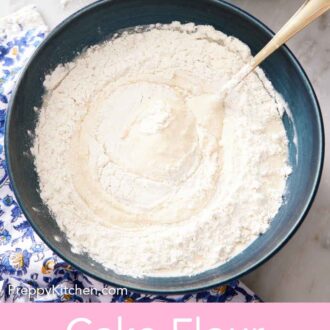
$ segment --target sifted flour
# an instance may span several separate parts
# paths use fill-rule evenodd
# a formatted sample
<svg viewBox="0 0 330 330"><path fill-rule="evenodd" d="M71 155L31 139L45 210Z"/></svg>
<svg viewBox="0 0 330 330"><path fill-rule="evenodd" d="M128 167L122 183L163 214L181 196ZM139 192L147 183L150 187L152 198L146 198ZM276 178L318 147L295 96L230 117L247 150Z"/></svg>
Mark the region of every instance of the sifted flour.
<svg viewBox="0 0 330 330"><path fill-rule="evenodd" d="M269 224L281 205L287 176L290 172L286 134L281 119L285 104L259 68L228 94L221 106L214 95L251 59L250 50L245 44L210 27L175 22L169 25L156 25L122 34L103 44L90 48L70 63L58 66L51 74L46 76L44 84L47 91L40 113L33 150L36 169L39 175L41 196L66 234L75 252L88 254L97 261L117 272L138 277L146 275L157 276L191 275L217 266L239 253L268 228Z"/></svg>

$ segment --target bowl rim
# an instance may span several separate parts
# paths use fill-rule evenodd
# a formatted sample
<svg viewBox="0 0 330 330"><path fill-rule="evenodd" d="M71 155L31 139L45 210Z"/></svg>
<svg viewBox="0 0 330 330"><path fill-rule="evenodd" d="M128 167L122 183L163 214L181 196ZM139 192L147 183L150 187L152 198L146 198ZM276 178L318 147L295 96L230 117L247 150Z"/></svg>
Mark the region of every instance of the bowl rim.
<svg viewBox="0 0 330 330"><path fill-rule="evenodd" d="M251 265L246 267L234 276L223 280L215 279L209 280L207 284L203 285L194 284L190 289L164 289L160 290L140 287L124 286L119 281L113 282L105 277L99 276L90 271L83 270L81 266L70 260L53 245L37 226L22 202L18 187L12 172L12 165L10 159L9 136L9 128L11 120L11 116L20 85L31 63L35 60L42 49L47 46L48 41L50 40L64 29L68 23L85 13L110 1L108 0L99 0L82 8L69 16L48 33L44 40L43 40L26 63L20 73L15 85L8 105L6 118L4 139L5 159L9 179L17 201L24 215L31 225L33 229L46 245L61 258L78 270L96 280L117 287L123 287L135 292L155 294L177 294L192 293L209 289L237 280L263 264L283 248L301 225L305 219L312 205L318 190L321 179L324 161L325 145L325 136L322 115L319 103L313 87L305 71L291 50L284 44L282 48L293 66L295 67L308 91L311 98L316 115L317 129L317 133L319 136L320 144L318 147L317 174L313 181L312 188L309 193L308 200L291 229L281 239L275 247L268 253ZM206 1L217 4L237 15L246 19L251 23L264 32L267 36L271 37L275 34L269 27L248 12L235 5L224 0L204 0Z"/></svg>

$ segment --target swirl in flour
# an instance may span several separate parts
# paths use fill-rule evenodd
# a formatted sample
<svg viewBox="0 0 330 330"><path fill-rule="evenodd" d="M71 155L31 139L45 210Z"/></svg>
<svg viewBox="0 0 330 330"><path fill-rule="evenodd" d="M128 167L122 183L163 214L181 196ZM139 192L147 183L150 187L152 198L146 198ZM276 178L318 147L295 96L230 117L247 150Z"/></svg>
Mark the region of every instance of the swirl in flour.
<svg viewBox="0 0 330 330"><path fill-rule="evenodd" d="M203 208L208 203L214 192L221 168L219 140L221 136L222 112L218 102L204 102L202 108L196 107L197 98L184 94L184 87L175 83L175 78L168 82L149 82L145 76L138 81L118 86L109 85L96 96L90 106L93 111L89 111L75 133L71 147L72 160L70 164L75 189L86 203L97 194L98 198L90 206L102 221L105 215L112 219L111 225L127 226L128 230L137 225L148 222L154 224L177 222L189 219Z"/></svg>
<svg viewBox="0 0 330 330"><path fill-rule="evenodd" d="M45 80L46 94L39 118L33 152L40 182L41 196L54 215L77 253L86 252L97 261L119 273L135 276L151 275L160 276L191 275L219 265L247 247L259 234L263 233L280 207L285 187L285 180L290 171L287 161L287 140L281 118L284 104L260 69L248 77L227 96L222 104L217 100L216 91L250 59L249 49L239 41L209 27L190 24L173 23L169 25L157 25L138 32L125 33L112 40L89 49L70 63L57 67Z"/></svg>

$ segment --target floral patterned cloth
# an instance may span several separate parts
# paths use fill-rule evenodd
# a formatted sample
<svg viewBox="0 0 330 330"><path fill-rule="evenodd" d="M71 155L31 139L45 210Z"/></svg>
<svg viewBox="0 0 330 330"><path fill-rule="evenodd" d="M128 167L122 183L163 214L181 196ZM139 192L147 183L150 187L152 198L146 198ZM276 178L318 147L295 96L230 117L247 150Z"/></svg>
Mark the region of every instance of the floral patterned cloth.
<svg viewBox="0 0 330 330"><path fill-rule="evenodd" d="M15 199L7 173L3 146L6 111L11 93L20 70L26 61L45 36L47 32L47 28L35 7L29 6L10 16L0 20L0 302L23 302L27 301L44 302L158 302L255 302L260 300L238 280L218 288L193 294L167 296L138 294L130 291L123 295L115 294L102 295L101 290L110 287L86 276L63 261L48 248L34 232L29 223L24 216ZM73 287L84 288L94 288L93 294L67 294L65 289ZM42 288L52 288L52 292L41 294L37 292L28 295L22 290L15 290L23 288L30 289Z"/></svg>

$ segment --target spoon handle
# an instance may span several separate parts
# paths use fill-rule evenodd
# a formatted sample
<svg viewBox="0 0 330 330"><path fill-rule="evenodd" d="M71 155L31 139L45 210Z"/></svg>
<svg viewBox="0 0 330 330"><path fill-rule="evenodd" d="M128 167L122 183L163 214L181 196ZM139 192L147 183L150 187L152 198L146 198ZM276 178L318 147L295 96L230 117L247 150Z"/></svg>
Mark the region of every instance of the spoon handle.
<svg viewBox="0 0 330 330"><path fill-rule="evenodd" d="M276 34L270 41L253 59L251 68L252 70L256 67L265 59L286 42L298 32L304 28L321 15L327 11L330 7L330 0L307 0L290 19Z"/></svg>

